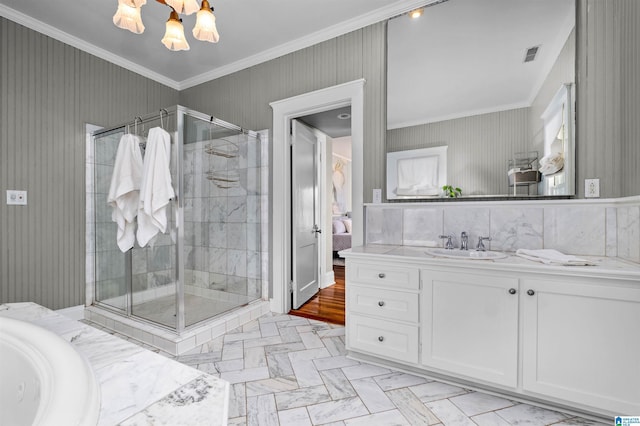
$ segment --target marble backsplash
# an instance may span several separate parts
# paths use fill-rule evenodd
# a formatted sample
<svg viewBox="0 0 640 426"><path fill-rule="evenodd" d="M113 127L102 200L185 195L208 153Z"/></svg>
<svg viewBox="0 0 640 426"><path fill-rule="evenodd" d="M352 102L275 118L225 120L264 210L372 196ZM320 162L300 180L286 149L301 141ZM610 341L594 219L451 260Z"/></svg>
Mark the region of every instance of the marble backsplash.
<svg viewBox="0 0 640 426"><path fill-rule="evenodd" d="M500 251L513 252L520 248L533 249L551 248L569 254L618 257L640 263L640 196L618 199L596 200L551 200L539 201L427 203L407 203L369 204L365 206L365 240L367 244L386 244L416 246L442 247L441 235L451 235L455 246L460 247L460 235L464 230L469 236L469 248L475 248L479 237L491 237L491 241L484 243L488 249Z"/></svg>

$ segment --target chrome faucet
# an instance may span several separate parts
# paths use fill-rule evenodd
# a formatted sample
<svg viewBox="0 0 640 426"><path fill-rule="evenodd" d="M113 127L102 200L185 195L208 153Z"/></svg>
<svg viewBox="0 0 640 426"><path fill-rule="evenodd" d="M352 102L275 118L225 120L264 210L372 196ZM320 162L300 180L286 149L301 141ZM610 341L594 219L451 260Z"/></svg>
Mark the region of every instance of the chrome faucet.
<svg viewBox="0 0 640 426"><path fill-rule="evenodd" d="M454 246L452 240L452 235L440 235L439 238L441 239L445 239L447 240L444 245L444 248L450 250L454 249Z"/></svg>
<svg viewBox="0 0 640 426"><path fill-rule="evenodd" d="M461 245L460 250L468 250L468 235L464 230L461 234Z"/></svg>
<svg viewBox="0 0 640 426"><path fill-rule="evenodd" d="M478 251L486 251L486 247L484 246L483 241L490 241L492 240L491 237L484 237L480 236L478 240L478 241L476 249Z"/></svg>

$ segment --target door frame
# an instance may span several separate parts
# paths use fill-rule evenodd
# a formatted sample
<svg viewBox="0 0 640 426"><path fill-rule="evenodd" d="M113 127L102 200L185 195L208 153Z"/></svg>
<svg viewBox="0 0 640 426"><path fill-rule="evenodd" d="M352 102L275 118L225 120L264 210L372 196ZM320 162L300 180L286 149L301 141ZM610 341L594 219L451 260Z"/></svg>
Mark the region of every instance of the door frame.
<svg viewBox="0 0 640 426"><path fill-rule="evenodd" d="M292 119L345 106L351 105L352 169L352 246L363 245L363 187L364 105L364 78L270 103L273 110L273 136L271 166L271 184L270 191L272 195L270 237L270 257L271 261L270 280L272 287L272 295L270 301L270 308L272 312L285 313L292 309L289 288L291 281L291 222L290 201L291 187L290 168L291 164L289 124Z"/></svg>

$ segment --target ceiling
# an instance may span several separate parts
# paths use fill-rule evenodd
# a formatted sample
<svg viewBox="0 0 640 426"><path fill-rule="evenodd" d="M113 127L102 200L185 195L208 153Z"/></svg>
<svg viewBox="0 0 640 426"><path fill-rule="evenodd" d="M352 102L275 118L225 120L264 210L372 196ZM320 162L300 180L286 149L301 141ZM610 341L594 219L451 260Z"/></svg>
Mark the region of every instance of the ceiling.
<svg viewBox="0 0 640 426"><path fill-rule="evenodd" d="M319 130L326 134L332 138L338 138L352 135L351 134L351 106L348 106L321 112L298 118L309 126Z"/></svg>
<svg viewBox="0 0 640 426"><path fill-rule="evenodd" d="M450 0L426 8L422 17L416 19L400 16L390 20L388 26L388 68L387 127L391 129L486 113L530 106L557 58L575 24L575 0ZM536 60L524 64L525 49L540 45Z"/></svg>
<svg viewBox="0 0 640 426"><path fill-rule="evenodd" d="M153 0L149 0L142 8L142 19L146 28L143 34L137 35L116 27L111 21L117 7L117 0L56 0L50 3L39 0L0 0L0 15L59 40L179 90L219 77L318 43L405 12L433 0L214 0L209 3L214 7L220 38L219 43L213 44L195 40L191 33L196 15L183 16L185 31L191 50L180 52L169 51L161 43L170 8Z"/></svg>

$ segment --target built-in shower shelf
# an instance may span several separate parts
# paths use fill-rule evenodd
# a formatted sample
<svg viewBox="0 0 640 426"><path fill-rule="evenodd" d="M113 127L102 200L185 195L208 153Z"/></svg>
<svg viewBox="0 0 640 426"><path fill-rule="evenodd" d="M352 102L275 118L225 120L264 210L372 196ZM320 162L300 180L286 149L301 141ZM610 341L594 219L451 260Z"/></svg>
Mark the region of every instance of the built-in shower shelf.
<svg viewBox="0 0 640 426"><path fill-rule="evenodd" d="M238 156L239 148L235 143L229 141L223 140L219 140L221 141L211 142L205 146L204 151L208 154L222 157L227 158L234 158Z"/></svg>
<svg viewBox="0 0 640 426"><path fill-rule="evenodd" d="M239 173L235 170L228 171L210 171L206 173L206 178L211 181L219 187L223 189L227 189L240 186L240 180Z"/></svg>

